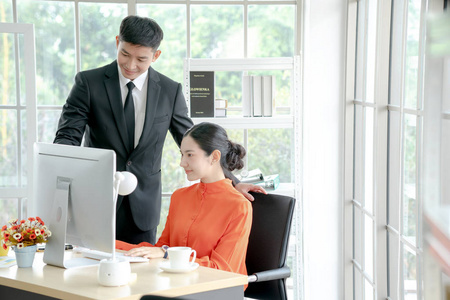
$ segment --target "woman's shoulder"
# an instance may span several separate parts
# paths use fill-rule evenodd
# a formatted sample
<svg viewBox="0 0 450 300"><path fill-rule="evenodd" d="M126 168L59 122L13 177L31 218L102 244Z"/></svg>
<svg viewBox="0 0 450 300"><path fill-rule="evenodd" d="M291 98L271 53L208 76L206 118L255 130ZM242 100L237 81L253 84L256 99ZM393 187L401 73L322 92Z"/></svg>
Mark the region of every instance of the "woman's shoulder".
<svg viewBox="0 0 450 300"><path fill-rule="evenodd" d="M225 197L222 198L229 203L231 203L230 202L241 207L251 208L251 203L243 194L238 191L233 187L234 188L229 189L229 194Z"/></svg>
<svg viewBox="0 0 450 300"><path fill-rule="evenodd" d="M174 191L173 194L174 195L176 196L181 195L188 193L195 193L198 188L198 183L184 187L179 188Z"/></svg>

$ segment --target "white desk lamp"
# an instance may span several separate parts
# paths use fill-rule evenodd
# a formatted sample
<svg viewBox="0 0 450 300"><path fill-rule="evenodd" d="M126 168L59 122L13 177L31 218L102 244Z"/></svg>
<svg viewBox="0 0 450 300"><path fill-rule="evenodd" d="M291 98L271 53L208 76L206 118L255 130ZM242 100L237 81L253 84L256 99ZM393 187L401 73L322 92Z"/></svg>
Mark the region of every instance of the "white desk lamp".
<svg viewBox="0 0 450 300"><path fill-rule="evenodd" d="M131 271L130 263L128 261L122 260L116 258L115 245L114 245L111 259L104 259L100 261L98 272L98 281L101 285L108 286L119 286L128 284L130 279ZM116 206L118 195L126 196L132 193L135 189L137 185L137 179L135 175L126 171L115 173L114 190L114 205L112 222L113 230L113 235L115 235L116 221Z"/></svg>

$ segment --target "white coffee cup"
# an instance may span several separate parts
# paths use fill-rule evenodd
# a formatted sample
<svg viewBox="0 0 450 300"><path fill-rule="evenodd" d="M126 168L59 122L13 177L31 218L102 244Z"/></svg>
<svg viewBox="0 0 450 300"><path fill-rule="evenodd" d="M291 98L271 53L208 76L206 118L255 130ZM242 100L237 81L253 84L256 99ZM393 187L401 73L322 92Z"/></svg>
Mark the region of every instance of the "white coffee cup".
<svg viewBox="0 0 450 300"><path fill-rule="evenodd" d="M168 255L170 264L170 267L174 269L188 269L195 262L196 256L196 252L195 250L190 248L191 247L171 247L166 251L168 251ZM192 260L190 260L191 255L194 255L193 256Z"/></svg>

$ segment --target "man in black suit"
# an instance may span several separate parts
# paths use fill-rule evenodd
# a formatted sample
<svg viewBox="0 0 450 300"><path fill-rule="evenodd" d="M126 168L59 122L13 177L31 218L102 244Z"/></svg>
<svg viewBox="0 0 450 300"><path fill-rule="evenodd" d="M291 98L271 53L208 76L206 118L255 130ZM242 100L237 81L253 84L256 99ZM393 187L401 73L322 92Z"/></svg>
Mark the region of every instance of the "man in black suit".
<svg viewBox="0 0 450 300"><path fill-rule="evenodd" d="M117 59L110 64L99 68L81 72L76 75L74 85L63 108L54 143L73 145L81 145L84 134L84 146L111 149L116 152L116 167L118 171L128 171L136 175L138 182L136 190L128 196L119 198L117 203L116 238L131 243L139 243L143 241L155 243L157 227L160 219L161 201L161 158L164 143L168 129L179 146L183 135L193 124L189 116L181 85L153 69L150 64L157 60L161 53L158 48L163 38L163 31L154 20L136 16L127 16L121 23L119 36L116 35ZM126 84L132 81L135 85L131 88L134 102L134 136L128 134L124 108L129 88ZM235 187L248 198L253 198L247 191L266 192L261 187L240 183Z"/></svg>

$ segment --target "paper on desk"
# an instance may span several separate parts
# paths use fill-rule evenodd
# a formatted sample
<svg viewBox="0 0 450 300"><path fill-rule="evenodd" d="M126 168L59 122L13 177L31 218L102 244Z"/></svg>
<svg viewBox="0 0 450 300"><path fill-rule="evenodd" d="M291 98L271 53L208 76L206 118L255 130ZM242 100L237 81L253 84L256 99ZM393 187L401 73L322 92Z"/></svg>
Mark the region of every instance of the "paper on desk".
<svg viewBox="0 0 450 300"><path fill-rule="evenodd" d="M12 257L7 256L4 256L0 257L0 268L7 268L16 265L16 260Z"/></svg>

